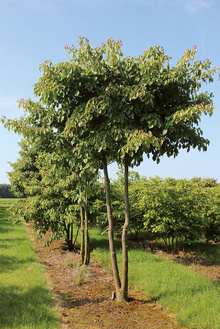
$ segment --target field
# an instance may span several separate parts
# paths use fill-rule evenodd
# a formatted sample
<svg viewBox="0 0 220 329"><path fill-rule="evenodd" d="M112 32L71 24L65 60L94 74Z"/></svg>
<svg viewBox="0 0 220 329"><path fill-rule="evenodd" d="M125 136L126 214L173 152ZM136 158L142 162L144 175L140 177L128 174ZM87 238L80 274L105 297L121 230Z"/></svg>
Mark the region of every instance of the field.
<svg viewBox="0 0 220 329"><path fill-rule="evenodd" d="M11 198L7 199L8 198L0 198L0 206L3 205L1 206L7 207L12 203L13 203L15 199Z"/></svg>
<svg viewBox="0 0 220 329"><path fill-rule="evenodd" d="M26 226L31 238L32 244L22 223L14 225L7 220L6 205L0 199L1 237L1 246L0 250L1 266L0 276L1 286L0 300L1 304L0 328L56 328L56 318L51 307L51 300L56 302L56 315L59 321L59 328L164 328L218 329L220 325L219 300L220 293L219 284L219 246L202 243L191 245L189 250L173 255L156 248L152 254L145 243L130 245L129 250L129 259L130 287L129 291L130 303L123 305L111 301L111 295L114 288L112 280L107 237L100 234L99 230L91 230L92 261L88 268L79 266L80 255L66 250L62 241L54 242L50 247L44 248L42 242L37 241L31 231L31 225ZM48 280L48 272L53 289L53 295L46 286L45 276ZM40 267L33 252L33 247L41 265ZM119 250L121 241L117 241ZM119 267L121 265L119 252Z"/></svg>

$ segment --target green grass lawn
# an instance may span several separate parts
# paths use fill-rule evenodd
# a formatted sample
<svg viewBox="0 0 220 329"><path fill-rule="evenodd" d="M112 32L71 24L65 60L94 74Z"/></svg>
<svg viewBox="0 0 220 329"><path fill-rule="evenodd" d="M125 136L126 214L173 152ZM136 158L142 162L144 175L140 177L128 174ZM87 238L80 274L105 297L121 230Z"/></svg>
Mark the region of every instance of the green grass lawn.
<svg viewBox="0 0 220 329"><path fill-rule="evenodd" d="M5 208L9 205L6 201L8 199L1 199L0 202L0 329L24 329L28 328L43 329L53 329L57 328L57 322L55 314L51 307L51 293L47 290L44 276L44 271L40 265L36 260L31 243L25 229L24 223L14 224L8 220L8 213Z"/></svg>
<svg viewBox="0 0 220 329"><path fill-rule="evenodd" d="M0 207L1 205L6 206L10 206L10 204L14 202L16 199L14 198L0 198Z"/></svg>
<svg viewBox="0 0 220 329"><path fill-rule="evenodd" d="M130 246L129 251L129 279L130 287L134 287L139 290L175 315L180 324L189 328L200 329L220 329L220 288L219 284L210 281L183 265L175 263L169 260L162 259L141 248L135 248ZM107 236L101 236L97 229L91 232L91 241L94 249L92 253L96 260L111 272L111 264L108 246ZM121 253L119 240L117 243L119 267L121 268ZM218 259L219 246L213 246L213 253ZM205 248L203 243L202 246L203 253L205 253Z"/></svg>

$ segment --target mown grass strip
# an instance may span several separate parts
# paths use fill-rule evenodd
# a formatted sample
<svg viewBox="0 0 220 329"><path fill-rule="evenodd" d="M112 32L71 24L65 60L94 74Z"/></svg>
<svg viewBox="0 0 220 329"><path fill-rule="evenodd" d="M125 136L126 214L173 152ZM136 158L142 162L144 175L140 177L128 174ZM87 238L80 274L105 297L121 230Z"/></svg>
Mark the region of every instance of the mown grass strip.
<svg viewBox="0 0 220 329"><path fill-rule="evenodd" d="M0 205L6 206L10 206L10 204L14 202L16 199L14 198L0 198Z"/></svg>
<svg viewBox="0 0 220 329"><path fill-rule="evenodd" d="M129 252L129 273L130 285L136 288L155 301L175 315L180 324L189 328L200 329L220 329L220 288L218 284L208 280L181 264L177 264L169 260L165 260L158 257L143 249L130 247ZM93 255L97 261L101 262L104 267L111 271L111 264L109 252L107 245L107 237L101 237L97 230L91 232L91 240L94 246ZM121 269L121 252L118 244L118 256L119 266Z"/></svg>
<svg viewBox="0 0 220 329"><path fill-rule="evenodd" d="M44 271L36 259L29 239L23 224L14 224L8 220L8 213L2 203L0 205L0 328L9 329L33 329L54 329L58 327L56 316L51 307L51 296L49 291L47 290L44 275Z"/></svg>

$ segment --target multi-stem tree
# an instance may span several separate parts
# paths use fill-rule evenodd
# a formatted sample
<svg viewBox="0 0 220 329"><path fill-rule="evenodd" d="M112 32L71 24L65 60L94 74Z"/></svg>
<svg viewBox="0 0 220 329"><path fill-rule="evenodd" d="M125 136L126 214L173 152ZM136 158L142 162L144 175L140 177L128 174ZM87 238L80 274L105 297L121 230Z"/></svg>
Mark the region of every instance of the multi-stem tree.
<svg viewBox="0 0 220 329"><path fill-rule="evenodd" d="M162 155L176 156L181 148L206 150L209 141L202 137L202 132L199 126L200 117L203 113L211 115L213 111L212 94L200 91L203 82L211 82L218 69L211 69L211 61L193 61L197 49L187 50L176 66L170 66L170 57L164 54L164 49L158 46L152 47L141 55L137 57L124 57L121 48L123 43L109 39L107 43L95 48L91 47L87 39L80 38L78 47L67 47L71 58L69 62L64 62L54 65L50 62L45 62L41 67L43 74L39 81L34 87L35 95L40 98L38 102L27 101L20 102L26 111L26 115L18 121L7 121L7 126L24 133L43 135L51 131L58 136L63 148L67 142L72 145L72 163L79 161L79 154L86 155L85 161L103 169L105 178L107 211L109 224L109 242L117 300L122 301L128 301L128 262L127 235L130 215L128 189L128 168L141 163L144 153L158 162ZM123 266L122 271L122 281L120 278L117 263L116 252L114 244L113 223L108 172L108 163L115 161L124 166L125 220L122 235ZM78 156L74 157L75 152Z"/></svg>

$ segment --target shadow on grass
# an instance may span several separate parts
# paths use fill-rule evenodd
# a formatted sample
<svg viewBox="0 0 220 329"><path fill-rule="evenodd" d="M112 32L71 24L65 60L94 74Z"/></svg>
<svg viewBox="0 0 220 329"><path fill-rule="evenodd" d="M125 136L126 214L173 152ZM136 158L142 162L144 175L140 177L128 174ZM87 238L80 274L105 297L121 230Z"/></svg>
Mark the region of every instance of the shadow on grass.
<svg viewBox="0 0 220 329"><path fill-rule="evenodd" d="M4 206L0 205L0 217L1 217L5 216L6 217L8 213L7 208L8 207Z"/></svg>
<svg viewBox="0 0 220 329"><path fill-rule="evenodd" d="M50 308L50 296L47 290L40 287L37 287L33 289L28 289L28 291L23 291L15 286L11 286L6 288L0 288L0 328L17 328L25 326L32 328L56 328L56 319L52 312Z"/></svg>
<svg viewBox="0 0 220 329"><path fill-rule="evenodd" d="M4 273L5 272L17 270L23 268L24 268L24 266L28 264L29 265L34 262L35 262L35 259L33 258L26 258L25 260L21 260L15 257L8 256L2 255L0 255L0 273Z"/></svg>
<svg viewBox="0 0 220 329"><path fill-rule="evenodd" d="M17 246L24 241L24 238L14 238L16 239L8 238L1 238L0 236L0 240L1 244L0 245L0 249L7 249L11 247Z"/></svg>
<svg viewBox="0 0 220 329"><path fill-rule="evenodd" d="M96 235L94 238L92 234L90 236L90 245L91 251L97 248L106 249L104 250L109 250L109 246L108 237L107 235L101 235L101 233L100 232L97 239ZM115 239L115 245L116 249L120 249L121 247L121 241L117 239Z"/></svg>
<svg viewBox="0 0 220 329"><path fill-rule="evenodd" d="M108 238L107 234L103 235L100 232L97 236L97 232L95 235L91 234L90 237L90 245L91 251L92 251L99 248L103 250L109 250L109 245ZM136 250L143 250L142 246L140 245L135 245L132 243L128 243L129 251ZM115 246L116 250L121 250L122 248L122 244L121 239L117 238L115 238ZM160 262L164 261L159 257L154 259L155 262Z"/></svg>
<svg viewBox="0 0 220 329"><path fill-rule="evenodd" d="M192 252L196 253L196 255L209 259L212 263L212 261L220 263L220 247L219 249L220 244L213 244L205 242L200 242L202 241L198 242L193 242L189 245L185 244L184 243L180 244L180 248L186 251Z"/></svg>
<svg viewBox="0 0 220 329"><path fill-rule="evenodd" d="M4 217L2 217L4 216L0 214L0 219L1 217L0 224L0 234L6 234L10 232L8 231L13 231L14 229L14 227L13 222L8 219L7 215L6 213Z"/></svg>

